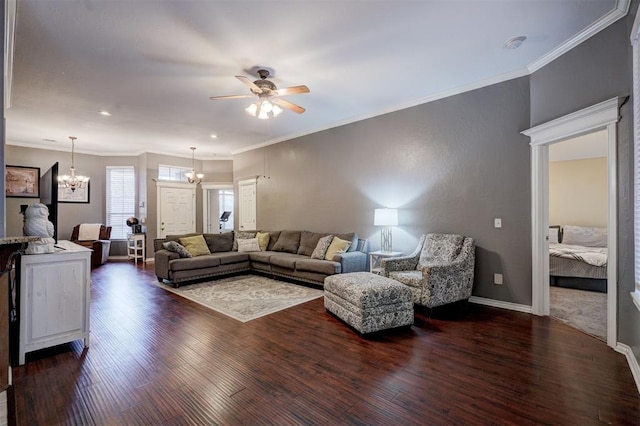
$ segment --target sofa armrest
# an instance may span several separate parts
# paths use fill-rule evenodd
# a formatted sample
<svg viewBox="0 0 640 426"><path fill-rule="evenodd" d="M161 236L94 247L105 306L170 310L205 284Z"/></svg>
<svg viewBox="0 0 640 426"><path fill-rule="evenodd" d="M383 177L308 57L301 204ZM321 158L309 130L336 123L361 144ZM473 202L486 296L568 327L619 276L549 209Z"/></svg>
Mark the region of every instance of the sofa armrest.
<svg viewBox="0 0 640 426"><path fill-rule="evenodd" d="M156 276L160 279L170 279L169 274L170 269L169 266L169 262L174 259L179 259L179 254L162 249L155 252L154 259Z"/></svg>
<svg viewBox="0 0 640 426"><path fill-rule="evenodd" d="M367 254L359 251L355 251L353 252L349 252L338 254L334 256L333 260L341 263L341 272L344 273L366 271L367 261Z"/></svg>
<svg viewBox="0 0 640 426"><path fill-rule="evenodd" d="M155 239L153 240L154 246L154 252L156 252L164 249L163 244L163 243L167 241L165 238L160 238L162 239Z"/></svg>
<svg viewBox="0 0 640 426"><path fill-rule="evenodd" d="M389 276L389 272L395 271L399 271L416 270L419 257L418 255L410 256L406 256L389 258L385 258L381 259L380 264L384 274L384 276Z"/></svg>

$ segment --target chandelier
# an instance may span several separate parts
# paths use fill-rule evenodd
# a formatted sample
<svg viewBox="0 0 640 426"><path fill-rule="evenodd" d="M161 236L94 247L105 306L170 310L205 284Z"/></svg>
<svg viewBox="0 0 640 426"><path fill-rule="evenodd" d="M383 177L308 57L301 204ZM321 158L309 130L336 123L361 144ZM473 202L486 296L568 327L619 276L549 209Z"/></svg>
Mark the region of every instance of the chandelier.
<svg viewBox="0 0 640 426"><path fill-rule="evenodd" d="M190 172L185 173L186 176L189 183L194 184L199 184L204 176L204 174L195 172L195 156L194 158L196 147L189 147L192 151L192 168Z"/></svg>
<svg viewBox="0 0 640 426"><path fill-rule="evenodd" d="M269 101L268 97L261 95L258 101L248 106L245 110L248 114L255 117L256 116L260 119L267 119L271 117L276 117L281 114L283 110L277 105Z"/></svg>
<svg viewBox="0 0 640 426"><path fill-rule="evenodd" d="M57 177L60 184L64 185L65 188L68 188L74 191L78 188L85 188L90 179L89 177L80 175L76 175L76 170L74 164L74 146L76 137L70 136L72 144L71 160L70 175L64 175Z"/></svg>

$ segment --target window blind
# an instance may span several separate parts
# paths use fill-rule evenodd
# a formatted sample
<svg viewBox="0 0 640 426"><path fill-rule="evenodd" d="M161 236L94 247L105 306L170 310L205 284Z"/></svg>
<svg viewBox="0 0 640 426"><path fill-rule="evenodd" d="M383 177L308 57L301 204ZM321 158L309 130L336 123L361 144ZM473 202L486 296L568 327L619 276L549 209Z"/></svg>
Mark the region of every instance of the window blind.
<svg viewBox="0 0 640 426"><path fill-rule="evenodd" d="M133 167L107 167L107 187L106 208L107 226L112 226L111 239L126 239L130 229L126 224L126 219L135 215L135 207L136 189L135 172Z"/></svg>

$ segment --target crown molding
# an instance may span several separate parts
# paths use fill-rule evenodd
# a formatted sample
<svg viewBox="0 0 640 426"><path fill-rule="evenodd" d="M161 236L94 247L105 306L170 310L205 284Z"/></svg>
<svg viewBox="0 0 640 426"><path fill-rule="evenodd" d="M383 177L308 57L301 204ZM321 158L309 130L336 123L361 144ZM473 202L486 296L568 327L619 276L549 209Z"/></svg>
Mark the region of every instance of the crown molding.
<svg viewBox="0 0 640 426"><path fill-rule="evenodd" d="M617 0L616 5L612 10L589 26L560 45L531 63L527 67L530 73L535 72L580 44L617 21L627 15L631 0Z"/></svg>

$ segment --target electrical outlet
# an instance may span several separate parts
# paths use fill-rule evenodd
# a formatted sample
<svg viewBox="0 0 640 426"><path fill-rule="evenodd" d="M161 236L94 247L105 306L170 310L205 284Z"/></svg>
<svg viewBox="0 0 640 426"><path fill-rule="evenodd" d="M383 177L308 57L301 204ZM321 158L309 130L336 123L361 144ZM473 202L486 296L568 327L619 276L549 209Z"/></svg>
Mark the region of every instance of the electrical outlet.
<svg viewBox="0 0 640 426"><path fill-rule="evenodd" d="M494 284L498 285L502 285L503 283L503 275L499 273L494 273Z"/></svg>
<svg viewBox="0 0 640 426"><path fill-rule="evenodd" d="M494 221L494 227L496 228L500 228L502 227L502 223L501 218L495 218Z"/></svg>

